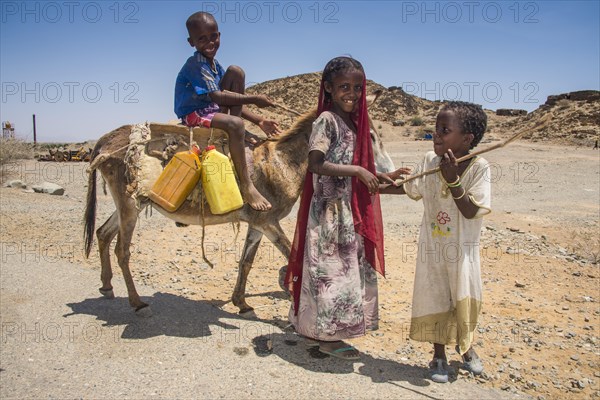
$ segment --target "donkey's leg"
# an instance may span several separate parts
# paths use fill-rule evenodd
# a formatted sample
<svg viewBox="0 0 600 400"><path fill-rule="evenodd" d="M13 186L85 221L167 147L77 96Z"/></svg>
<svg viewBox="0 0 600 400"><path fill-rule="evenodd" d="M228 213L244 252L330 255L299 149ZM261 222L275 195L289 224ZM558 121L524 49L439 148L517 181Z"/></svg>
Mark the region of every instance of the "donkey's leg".
<svg viewBox="0 0 600 400"><path fill-rule="evenodd" d="M291 244L285 233L280 226L279 222L276 222L263 228L263 232L267 237L283 255L288 261L291 250ZM281 268L279 272L279 277L278 282L280 287L284 292L289 293L289 291L284 282L287 270L287 261L286 265Z"/></svg>
<svg viewBox="0 0 600 400"><path fill-rule="evenodd" d="M291 250L291 243L282 229L278 221L263 227L261 227L261 230L283 255L288 260Z"/></svg>
<svg viewBox="0 0 600 400"><path fill-rule="evenodd" d="M102 286L99 290L102 295L106 298L113 298L114 296L113 288L111 283L112 275L113 277L110 256L110 244L118 232L118 215L116 210L96 232L98 243L101 266L101 278Z"/></svg>
<svg viewBox="0 0 600 400"><path fill-rule="evenodd" d="M147 304L142 302L136 290L129 266L131 241L138 217L138 212L135 206L135 201L130 198L122 198L117 207L119 218L119 231L115 250L120 268L121 268L128 292L128 297L130 305L136 310L136 314L143 316L151 316L151 311Z"/></svg>
<svg viewBox="0 0 600 400"><path fill-rule="evenodd" d="M248 305L245 300L245 292L248 275L250 271L263 235L264 234L250 226L249 225L244 246L238 268L238 275L236 285L232 297L232 303L240 309L239 314L245 314L250 312L254 309Z"/></svg>

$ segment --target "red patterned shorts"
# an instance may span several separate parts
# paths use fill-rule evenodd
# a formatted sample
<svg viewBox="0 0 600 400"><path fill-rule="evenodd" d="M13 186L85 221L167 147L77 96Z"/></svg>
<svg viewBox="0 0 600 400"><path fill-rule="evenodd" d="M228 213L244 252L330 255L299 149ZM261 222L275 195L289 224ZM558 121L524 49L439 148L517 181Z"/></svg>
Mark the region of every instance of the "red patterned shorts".
<svg viewBox="0 0 600 400"><path fill-rule="evenodd" d="M215 103L213 103L203 109L199 109L183 117L182 120L183 124L189 127L202 126L210 129L212 120L215 114L219 112L220 110L219 106Z"/></svg>

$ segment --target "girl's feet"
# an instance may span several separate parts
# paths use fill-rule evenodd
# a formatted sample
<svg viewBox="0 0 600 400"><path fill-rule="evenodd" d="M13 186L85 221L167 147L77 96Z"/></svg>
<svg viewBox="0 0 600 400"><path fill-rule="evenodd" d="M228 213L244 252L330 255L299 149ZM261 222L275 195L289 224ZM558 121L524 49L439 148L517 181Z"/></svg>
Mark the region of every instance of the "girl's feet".
<svg viewBox="0 0 600 400"><path fill-rule="evenodd" d="M433 382L440 383L448 383L448 368L447 359L445 351L445 345L436 343L434 343L434 357L429 366L431 370L431 378Z"/></svg>
<svg viewBox="0 0 600 400"><path fill-rule="evenodd" d="M429 366L431 370L431 374L430 376L432 381L438 383L447 383L449 378L448 366L446 358L435 358L430 362Z"/></svg>
<svg viewBox="0 0 600 400"><path fill-rule="evenodd" d="M462 355L463 363L463 368L468 371L473 373L475 375L480 375L483 371L483 365L481 360L477 354L471 346L466 353Z"/></svg>
<svg viewBox="0 0 600 400"><path fill-rule="evenodd" d="M357 349L350 345L342 341L335 341L331 342L321 341L319 343L319 351L322 353L327 354L333 357L345 360L360 360L360 354Z"/></svg>

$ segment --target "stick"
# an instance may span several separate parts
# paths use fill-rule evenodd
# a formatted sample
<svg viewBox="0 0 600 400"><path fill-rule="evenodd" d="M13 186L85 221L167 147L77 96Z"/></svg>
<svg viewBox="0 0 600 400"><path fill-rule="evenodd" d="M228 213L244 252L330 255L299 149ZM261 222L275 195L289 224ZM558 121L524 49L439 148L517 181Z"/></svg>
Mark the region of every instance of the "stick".
<svg viewBox="0 0 600 400"><path fill-rule="evenodd" d="M273 105L286 111L296 115L297 116L301 116L303 115L299 112L289 108L283 105L278 103L273 102L272 101ZM227 90L223 90L223 92L234 94L236 94L236 92L229 91Z"/></svg>
<svg viewBox="0 0 600 400"><path fill-rule="evenodd" d="M466 155L457 159L457 162L461 162L472 158L476 156L496 149L501 148L511 143L516 140L523 135L527 131L523 130L523 131L517 133L505 141L489 147ZM405 183L427 175L429 175L440 171L440 167L436 167L436 168L428 170L424 172L414 175L403 180L397 183L397 187Z"/></svg>
<svg viewBox="0 0 600 400"><path fill-rule="evenodd" d="M301 116L302 114L298 112L283 105L276 103L273 102L273 104L277 107L289 112L296 115L297 116Z"/></svg>

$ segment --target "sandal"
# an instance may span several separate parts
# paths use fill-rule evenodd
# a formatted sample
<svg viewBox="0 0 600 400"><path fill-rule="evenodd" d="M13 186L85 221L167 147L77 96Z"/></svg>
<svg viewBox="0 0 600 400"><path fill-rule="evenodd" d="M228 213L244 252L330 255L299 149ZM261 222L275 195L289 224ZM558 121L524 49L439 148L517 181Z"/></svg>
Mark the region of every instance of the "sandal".
<svg viewBox="0 0 600 400"><path fill-rule="evenodd" d="M343 347L332 350L323 349L322 347L318 347L320 352L331 356L337 358L345 360L359 360L360 356L357 349L350 345L348 345ZM339 342L343 344L343 342Z"/></svg>
<svg viewBox="0 0 600 400"><path fill-rule="evenodd" d="M431 370L431 381L438 383L447 383L449 378L448 367L447 360L439 358L435 358L430 362L429 366Z"/></svg>
<svg viewBox="0 0 600 400"><path fill-rule="evenodd" d="M481 375L483 371L483 365L481 360L477 354L473 352L473 355L468 362L465 356L463 356L463 368L468 371L471 372L475 375Z"/></svg>
<svg viewBox="0 0 600 400"><path fill-rule="evenodd" d="M482 361L474 350L471 347L466 353L462 355L463 365L462 364L463 369L472 373L475 375L480 375L483 371L483 366ZM458 353L458 345L456 349ZM469 352L471 354L467 356Z"/></svg>
<svg viewBox="0 0 600 400"><path fill-rule="evenodd" d="M304 338L304 343L306 348L310 348L319 347L320 343L319 341L311 338L305 337Z"/></svg>

